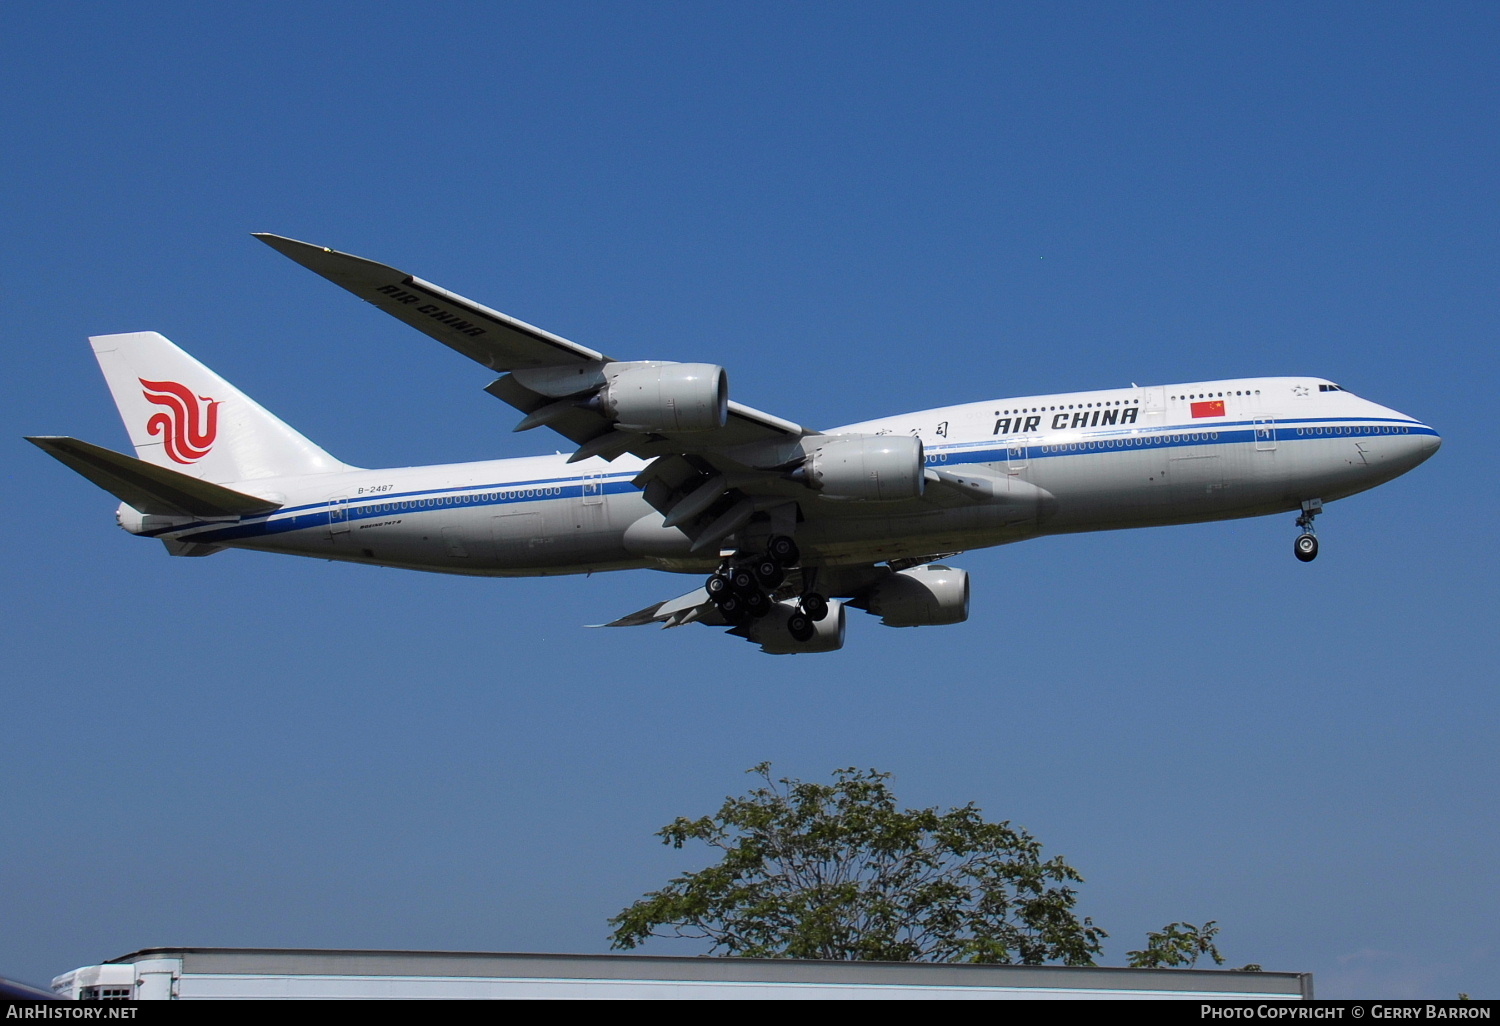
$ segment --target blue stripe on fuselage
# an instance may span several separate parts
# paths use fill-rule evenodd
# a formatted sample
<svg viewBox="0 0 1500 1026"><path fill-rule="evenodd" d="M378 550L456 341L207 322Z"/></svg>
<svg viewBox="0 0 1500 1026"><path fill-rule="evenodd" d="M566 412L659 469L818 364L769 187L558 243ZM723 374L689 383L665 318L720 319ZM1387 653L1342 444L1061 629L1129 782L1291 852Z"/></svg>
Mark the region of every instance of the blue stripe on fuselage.
<svg viewBox="0 0 1500 1026"><path fill-rule="evenodd" d="M1045 459L1090 453L1232 444L1259 441L1285 442L1315 438L1387 436L1401 434L1437 434L1433 429L1409 420L1390 418L1315 418L1295 420L1244 421L1214 424L1119 428L1084 431L1066 440L1026 445L1032 436L1024 435L942 446L927 445L927 464L978 463ZM1012 455L1011 448L1024 450Z"/></svg>
<svg viewBox="0 0 1500 1026"><path fill-rule="evenodd" d="M1083 430L1069 440L1017 446L1025 451L1011 455L1011 445L1001 438L926 448L928 465L977 464L1046 459L1099 453L1263 442L1421 434L1437 435L1434 429L1409 420L1366 418L1315 418L1296 420L1245 421L1213 424ZM459 489L435 488L349 499L343 506L347 522L421 513L439 509L458 509L583 498L585 482L598 485L601 495L637 492L630 475L610 478L555 477L515 483L474 485ZM223 542L330 526L334 507L330 499L275 511L215 529L196 531L193 524L141 532L148 537L193 530L192 541ZM1261 431L1270 431L1274 434L1257 438Z"/></svg>
<svg viewBox="0 0 1500 1026"><path fill-rule="evenodd" d="M630 475L607 479L549 478L526 482L467 486L461 489L437 488L353 498L340 504L348 522L434 511L492 506L496 507L561 499L583 499L585 482L598 486L600 495L636 492ZM283 508L263 517L247 518L233 525L194 533L192 539L200 541L229 541L329 526L333 521L334 504L330 499L314 503ZM193 529L193 524L142 532L143 536L155 536Z"/></svg>

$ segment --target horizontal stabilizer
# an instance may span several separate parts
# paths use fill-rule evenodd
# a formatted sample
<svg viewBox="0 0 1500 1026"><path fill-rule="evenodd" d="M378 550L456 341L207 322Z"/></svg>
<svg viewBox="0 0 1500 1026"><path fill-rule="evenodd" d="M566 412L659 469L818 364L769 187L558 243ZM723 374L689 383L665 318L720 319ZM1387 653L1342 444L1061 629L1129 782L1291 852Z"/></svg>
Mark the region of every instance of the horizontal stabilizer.
<svg viewBox="0 0 1500 1026"><path fill-rule="evenodd" d="M43 436L26 438L72 469L143 514L202 517L249 516L270 513L282 504L246 494L70 437Z"/></svg>

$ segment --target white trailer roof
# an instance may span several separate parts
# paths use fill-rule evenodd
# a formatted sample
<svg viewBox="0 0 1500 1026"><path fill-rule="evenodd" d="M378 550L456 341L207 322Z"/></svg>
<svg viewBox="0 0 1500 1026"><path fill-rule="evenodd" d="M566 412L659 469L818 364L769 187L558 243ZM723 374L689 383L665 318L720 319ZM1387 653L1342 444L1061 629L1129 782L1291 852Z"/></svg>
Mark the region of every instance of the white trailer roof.
<svg viewBox="0 0 1500 1026"><path fill-rule="evenodd" d="M843 962L746 958L376 950L221 948L148 948L109 960L106 966L134 966L139 997L396 998L563 997L890 998L1121 997L1207 999L1312 998L1312 976L1308 973L913 963ZM55 986L81 977L77 970L54 980Z"/></svg>

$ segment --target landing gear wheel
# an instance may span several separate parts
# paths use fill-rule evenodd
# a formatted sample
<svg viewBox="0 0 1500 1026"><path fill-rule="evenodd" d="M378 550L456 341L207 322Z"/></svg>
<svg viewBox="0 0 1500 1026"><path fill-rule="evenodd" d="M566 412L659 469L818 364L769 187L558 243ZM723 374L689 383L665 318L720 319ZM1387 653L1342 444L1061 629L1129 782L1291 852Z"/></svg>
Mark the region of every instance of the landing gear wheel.
<svg viewBox="0 0 1500 1026"><path fill-rule="evenodd" d="M748 566L736 566L730 568L727 572L728 581L734 590L747 594L758 590L758 583L754 573Z"/></svg>
<svg viewBox="0 0 1500 1026"><path fill-rule="evenodd" d="M1321 499L1315 498L1301 501L1300 505L1301 513L1295 523L1302 531L1294 544L1294 552L1297 559L1303 562L1312 562L1318 554L1319 543L1314 533L1313 520L1322 513L1323 503Z"/></svg>
<svg viewBox="0 0 1500 1026"><path fill-rule="evenodd" d="M721 574L715 573L708 578L705 584L705 589L710 597L717 600L731 589L730 581Z"/></svg>
<svg viewBox="0 0 1500 1026"><path fill-rule="evenodd" d="M797 564L800 558L800 551L793 538L783 535L772 536L767 545L767 554L775 561L783 566L793 566Z"/></svg>
<svg viewBox="0 0 1500 1026"><path fill-rule="evenodd" d="M757 619L766 615L771 610L771 602L764 592L756 591L750 593L744 597L745 607L749 616Z"/></svg>
<svg viewBox="0 0 1500 1026"><path fill-rule="evenodd" d="M733 591L728 591L714 601L718 610L725 620L732 625L737 625L743 623L750 618L750 614L746 597Z"/></svg>
<svg viewBox="0 0 1500 1026"><path fill-rule="evenodd" d="M787 620L786 627L789 634L798 642L805 642L811 639L817 631L813 622L804 613L798 612L790 615Z"/></svg>
<svg viewBox="0 0 1500 1026"><path fill-rule="evenodd" d="M786 574L781 564L771 557L765 557L754 562L751 568L754 575L762 587L773 590L779 586L785 579Z"/></svg>
<svg viewBox="0 0 1500 1026"><path fill-rule="evenodd" d="M801 612L806 615L808 619L814 622L819 622L826 618L829 612L829 603L825 597L816 593L806 593L802 598L800 604Z"/></svg>

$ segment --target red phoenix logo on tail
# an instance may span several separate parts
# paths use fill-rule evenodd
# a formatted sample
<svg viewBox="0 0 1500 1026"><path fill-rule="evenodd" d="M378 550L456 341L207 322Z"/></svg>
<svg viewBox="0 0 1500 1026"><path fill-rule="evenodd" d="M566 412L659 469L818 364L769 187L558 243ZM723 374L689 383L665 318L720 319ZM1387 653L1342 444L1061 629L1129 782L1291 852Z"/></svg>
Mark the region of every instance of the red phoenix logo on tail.
<svg viewBox="0 0 1500 1026"><path fill-rule="evenodd" d="M188 464L196 462L208 454L215 440L217 431L217 408L221 402L207 397L198 397L181 383L138 379L144 390L143 395L150 402L167 408L169 413L158 412L150 417L145 426L149 435L162 435L166 453L175 463Z"/></svg>

